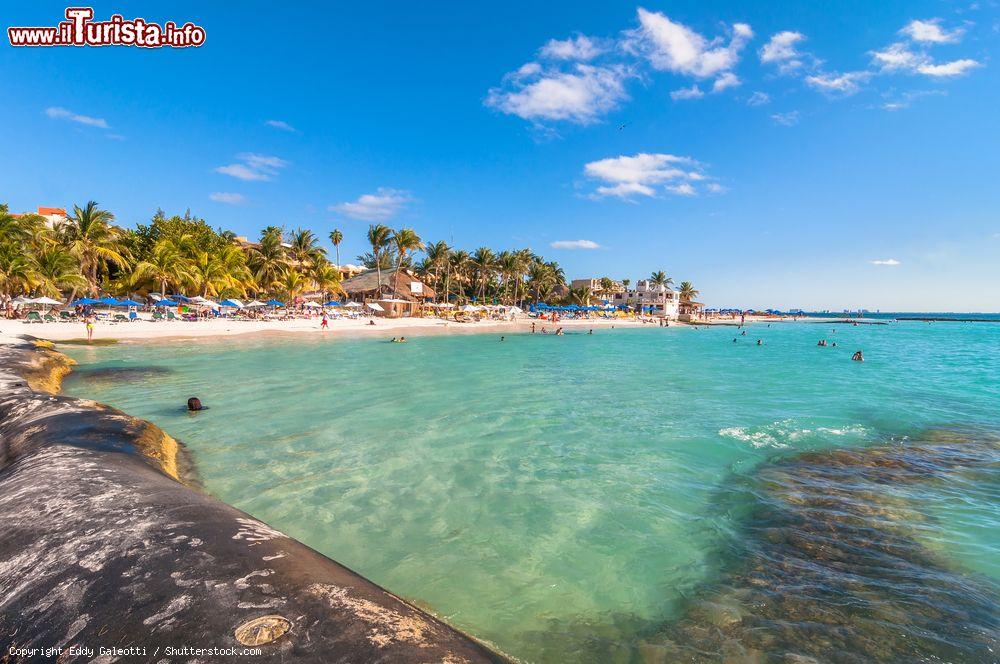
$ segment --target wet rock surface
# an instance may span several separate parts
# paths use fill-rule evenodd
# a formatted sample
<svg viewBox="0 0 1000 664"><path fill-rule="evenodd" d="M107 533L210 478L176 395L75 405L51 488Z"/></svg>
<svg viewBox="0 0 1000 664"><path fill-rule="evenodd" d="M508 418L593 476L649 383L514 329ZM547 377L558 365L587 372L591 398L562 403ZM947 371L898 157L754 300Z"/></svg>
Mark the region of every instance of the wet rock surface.
<svg viewBox="0 0 1000 664"><path fill-rule="evenodd" d="M1000 589L993 580L952 568L921 541L915 528L931 526L910 491L920 485L960 481L1000 487L1000 438L985 432L933 431L915 440L883 447L805 453L762 468L746 486L756 507L747 519L723 580L702 589L688 605L683 618L647 638L642 648L644 662L786 662L790 663L935 662L997 662L1000 658Z"/></svg>
<svg viewBox="0 0 1000 664"><path fill-rule="evenodd" d="M38 348L0 346L0 599L0 649L84 646L93 647L145 648L145 661L234 661L232 656L209 650L197 656L162 657L166 646L212 649L259 647L266 661L377 662L470 662L505 661L502 657L353 572L261 522L168 476L169 461L143 455L134 418L84 401L41 394L31 389L15 371L34 362ZM63 656L60 661L90 661L92 656ZM12 661L32 659L13 655Z"/></svg>

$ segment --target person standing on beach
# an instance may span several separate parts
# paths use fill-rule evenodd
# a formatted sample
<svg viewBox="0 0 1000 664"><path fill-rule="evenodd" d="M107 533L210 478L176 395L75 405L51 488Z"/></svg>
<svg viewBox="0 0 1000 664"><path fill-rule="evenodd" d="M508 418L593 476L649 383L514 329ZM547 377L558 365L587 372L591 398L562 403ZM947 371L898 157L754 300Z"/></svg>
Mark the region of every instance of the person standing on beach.
<svg viewBox="0 0 1000 664"><path fill-rule="evenodd" d="M85 323L88 343L90 343L92 340L94 328L94 318L92 314L88 314L85 318Z"/></svg>
<svg viewBox="0 0 1000 664"><path fill-rule="evenodd" d="M321 329L329 329L329 321L327 313L324 311L321 322Z"/></svg>

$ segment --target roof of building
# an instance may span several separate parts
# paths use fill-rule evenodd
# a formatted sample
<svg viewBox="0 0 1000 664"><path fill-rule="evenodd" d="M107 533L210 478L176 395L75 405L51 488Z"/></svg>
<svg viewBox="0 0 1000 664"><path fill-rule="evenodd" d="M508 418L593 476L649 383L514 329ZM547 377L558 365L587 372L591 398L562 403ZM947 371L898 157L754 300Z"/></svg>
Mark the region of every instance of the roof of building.
<svg viewBox="0 0 1000 664"><path fill-rule="evenodd" d="M43 216L56 215L66 216L66 209L57 207L47 207L39 206L36 213Z"/></svg>
<svg viewBox="0 0 1000 664"><path fill-rule="evenodd" d="M404 269L399 271L398 276L395 270L382 270L382 291L387 292L392 292L399 297L413 299L431 298L435 297L435 291L409 271ZM349 294L374 292L378 290L378 271L372 269L342 282L341 287ZM410 286L414 281L423 284L422 291L419 295L412 294Z"/></svg>

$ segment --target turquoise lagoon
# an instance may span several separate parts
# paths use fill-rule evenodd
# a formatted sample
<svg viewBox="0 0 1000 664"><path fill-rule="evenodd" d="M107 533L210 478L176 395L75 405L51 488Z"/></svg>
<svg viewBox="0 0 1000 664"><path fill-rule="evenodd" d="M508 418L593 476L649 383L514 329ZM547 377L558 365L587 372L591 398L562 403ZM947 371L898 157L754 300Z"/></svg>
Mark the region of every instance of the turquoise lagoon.
<svg viewBox="0 0 1000 664"><path fill-rule="evenodd" d="M907 446L947 431L990 440L1000 429L1000 324L910 323L856 326L803 322L750 326L745 337L734 328L623 329L555 335L458 335L413 337L408 344L328 335L209 340L60 348L81 362L64 391L105 402L158 424L188 447L204 489L282 530L472 634L525 661L671 661L680 652L663 645L665 632L739 565L760 514L759 472L799 458L802 452ZM997 459L989 456L985 472L901 488L885 483L884 492L907 503L891 527L906 534L914 559L975 588L976 607L955 609L981 627L975 638L994 640L1000 575L1000 489ZM980 652L947 634L928 637L936 654L974 662ZM890 589L896 603L920 602L920 586ZM182 410L187 397L197 395L211 409L192 415ZM696 653L710 661L728 654L722 649ZM865 363L849 360L856 349L864 349ZM822 337L838 347L816 347Z"/></svg>

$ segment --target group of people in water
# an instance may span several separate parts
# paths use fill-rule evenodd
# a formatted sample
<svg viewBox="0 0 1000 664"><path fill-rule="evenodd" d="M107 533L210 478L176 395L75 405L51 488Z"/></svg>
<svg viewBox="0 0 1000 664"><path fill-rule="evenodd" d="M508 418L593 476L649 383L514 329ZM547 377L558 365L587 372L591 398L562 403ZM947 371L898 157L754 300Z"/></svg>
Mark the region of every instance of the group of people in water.
<svg viewBox="0 0 1000 664"><path fill-rule="evenodd" d="M838 347L836 342L829 343L826 339L820 339L817 344L818 347ZM854 361L864 362L863 352L862 350L858 350L853 355L851 359ZM765 342L761 339L756 339L756 346L763 346ZM733 343L737 343L739 338L740 337L733 337ZM743 330L740 336L746 336L746 330Z"/></svg>

